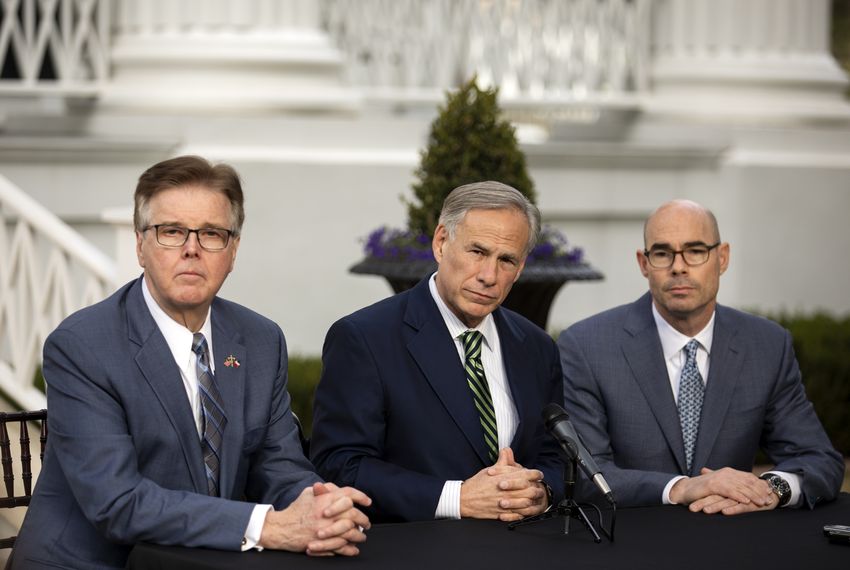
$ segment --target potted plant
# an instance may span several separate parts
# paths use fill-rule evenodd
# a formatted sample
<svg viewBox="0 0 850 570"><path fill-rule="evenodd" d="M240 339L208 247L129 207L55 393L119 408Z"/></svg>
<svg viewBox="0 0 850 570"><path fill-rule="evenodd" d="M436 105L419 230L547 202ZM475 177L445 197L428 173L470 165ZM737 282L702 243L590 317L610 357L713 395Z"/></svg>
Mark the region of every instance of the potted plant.
<svg viewBox="0 0 850 570"><path fill-rule="evenodd" d="M427 147L421 154L421 163L415 174L418 180L413 186L414 201L407 202L408 224L404 230L382 227L375 230L365 239L365 258L349 270L356 274L380 275L386 278L396 293L408 289L437 268L431 249L431 241L445 197L455 188L464 184L486 180L495 180L512 186L534 203L536 199L532 181L528 174L525 157L518 145L513 126L501 116L495 89L480 89L474 77L454 93L450 93L432 124ZM544 227L537 245L528 257L524 271L503 304L522 314L545 329L551 305L557 292L566 281L602 279L602 274L583 261L582 249L570 247L564 235L552 227Z"/></svg>

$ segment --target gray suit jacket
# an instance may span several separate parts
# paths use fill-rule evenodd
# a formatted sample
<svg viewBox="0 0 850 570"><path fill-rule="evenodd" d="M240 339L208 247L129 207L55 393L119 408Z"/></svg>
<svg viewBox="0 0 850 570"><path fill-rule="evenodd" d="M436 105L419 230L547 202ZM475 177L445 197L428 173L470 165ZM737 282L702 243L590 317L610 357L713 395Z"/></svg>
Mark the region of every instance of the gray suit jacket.
<svg viewBox="0 0 850 570"><path fill-rule="evenodd" d="M48 385L49 435L44 465L14 551L13 568L61 568L90 569L123 568L131 546L138 541L222 549L239 550L254 503L268 503L283 509L306 487L319 480L301 449L286 390L287 358L284 337L277 325L241 306L216 298L212 306L213 352L217 360L216 379L223 397L228 421L223 437L220 476L221 499L208 496L199 438L178 367L162 335L145 305L139 278L104 301L70 316L47 339L44 349L44 374ZM241 363L239 367L222 365L231 354Z"/></svg>
<svg viewBox="0 0 850 570"><path fill-rule="evenodd" d="M676 475L686 475L684 448L677 410L668 377L657 329L651 311L652 298L648 293L634 303L618 307L575 324L560 334L558 343L565 380L565 405L591 454L595 456L620 506L660 504L665 485ZM771 321L717 305L713 345L698 438L691 474L698 474L702 467L717 469L725 466L751 471L758 448L762 448L778 470L801 475L804 501L810 507L819 501L833 499L840 489L844 468L841 456L834 450L805 394L789 333ZM586 497L592 493L585 481L580 488L580 494Z"/></svg>

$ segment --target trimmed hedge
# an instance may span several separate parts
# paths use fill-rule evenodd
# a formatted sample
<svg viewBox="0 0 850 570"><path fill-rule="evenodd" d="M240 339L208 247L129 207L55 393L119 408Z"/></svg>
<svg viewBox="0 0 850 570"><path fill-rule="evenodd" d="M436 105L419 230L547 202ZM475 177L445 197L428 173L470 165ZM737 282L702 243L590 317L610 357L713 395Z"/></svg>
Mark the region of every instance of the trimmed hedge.
<svg viewBox="0 0 850 570"><path fill-rule="evenodd" d="M322 367L321 359L317 357L310 357L289 355L288 366L288 388L292 401L291 406L293 411L300 419L305 434L308 438L312 432L312 425L313 405L315 389L320 379Z"/></svg>
<svg viewBox="0 0 850 570"><path fill-rule="evenodd" d="M846 456L850 456L850 317L837 318L821 313L811 315L774 315L769 317L790 331L794 338L794 347L808 396L813 403L818 415L837 450ZM301 420L307 434L311 434L313 397L315 388L321 375L321 361L318 357L289 356L289 390L292 397L292 408Z"/></svg>
<svg viewBox="0 0 850 570"><path fill-rule="evenodd" d="M811 315L769 315L770 318L789 330L793 336L794 349L800 366L807 394L836 449L845 456L850 456L850 317L836 318L824 313L818 313Z"/></svg>

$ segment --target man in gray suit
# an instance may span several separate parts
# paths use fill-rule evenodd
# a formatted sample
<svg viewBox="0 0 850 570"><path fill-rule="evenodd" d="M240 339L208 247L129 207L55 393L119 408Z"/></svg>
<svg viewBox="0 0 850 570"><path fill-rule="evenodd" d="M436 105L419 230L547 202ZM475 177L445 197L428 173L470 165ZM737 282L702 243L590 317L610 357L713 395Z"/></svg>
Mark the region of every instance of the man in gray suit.
<svg viewBox="0 0 850 570"><path fill-rule="evenodd" d="M649 292L635 302L605 312L571 326L558 339L565 382L565 405L591 454L595 456L620 505L683 504L695 512L735 514L784 506L813 505L834 498L840 489L844 468L841 456L834 450L805 394L789 333L770 321L716 304L720 276L729 267L730 245L721 241L714 214L694 202L678 200L661 205L646 221L644 232L645 248L636 252L640 270L649 282ZM760 478L751 473L759 446L776 466ZM582 485L582 494L592 494L588 485Z"/></svg>
<svg viewBox="0 0 850 570"><path fill-rule="evenodd" d="M367 506L371 500L359 491L323 483L303 456L286 389L287 357L284 336L276 324L245 308L215 296L234 265L244 213L241 185L237 173L227 165L213 165L198 157L180 157L155 164L140 177L135 196L136 252L144 273L104 301L68 317L47 339L44 350L50 433L43 468L10 564L13 569L56 568L123 569L132 544L142 542L233 550L268 547L317 554L355 555L369 521L356 506Z"/></svg>

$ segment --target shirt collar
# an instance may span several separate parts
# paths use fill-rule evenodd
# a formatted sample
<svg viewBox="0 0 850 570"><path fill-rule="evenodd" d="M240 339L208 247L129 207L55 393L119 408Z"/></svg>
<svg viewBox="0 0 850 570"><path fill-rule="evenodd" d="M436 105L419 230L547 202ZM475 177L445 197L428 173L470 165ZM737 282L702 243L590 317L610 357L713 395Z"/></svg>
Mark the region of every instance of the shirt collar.
<svg viewBox="0 0 850 570"><path fill-rule="evenodd" d="M429 288L431 295L435 302L450 334L453 339L457 339L462 334L468 330L478 330L482 335L489 348L493 348L497 333L494 319L491 313L486 316L479 325L471 329L464 324L449 308L440 296L436 286L436 279L437 271L429 278Z"/></svg>
<svg viewBox="0 0 850 570"><path fill-rule="evenodd" d="M664 356L665 362L680 352L691 339L691 338L678 331L661 316L653 301L652 306L652 312L660 340ZM711 318L705 327L694 337L706 351L710 356L713 339L713 335L715 316L716 312L712 312Z"/></svg>
<svg viewBox="0 0 850 570"><path fill-rule="evenodd" d="M190 330L170 317L158 304L151 294L147 285L145 277L142 277L142 291L145 302L157 326L163 335L176 362L182 370L191 360L186 357L192 353L193 334ZM200 330L206 339L210 353L210 362L213 363L210 316L211 312L211 307Z"/></svg>

